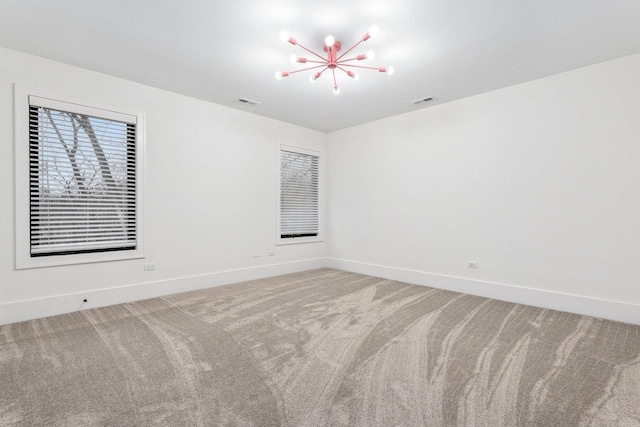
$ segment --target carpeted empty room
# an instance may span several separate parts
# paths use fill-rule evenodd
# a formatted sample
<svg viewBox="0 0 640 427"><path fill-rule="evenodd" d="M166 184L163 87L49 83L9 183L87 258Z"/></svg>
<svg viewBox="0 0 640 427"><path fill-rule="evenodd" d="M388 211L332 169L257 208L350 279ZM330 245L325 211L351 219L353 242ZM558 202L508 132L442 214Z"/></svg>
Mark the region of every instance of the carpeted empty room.
<svg viewBox="0 0 640 427"><path fill-rule="evenodd" d="M12 324L0 327L0 425L139 426L155 425L194 426L220 425L287 426L351 425L358 426L574 426L634 426L640 419L640 326L532 307L331 269L321 269Z"/></svg>
<svg viewBox="0 0 640 427"><path fill-rule="evenodd" d="M454 0L188 0L0 0L0 427L276 427L640 427L640 0Z"/></svg>

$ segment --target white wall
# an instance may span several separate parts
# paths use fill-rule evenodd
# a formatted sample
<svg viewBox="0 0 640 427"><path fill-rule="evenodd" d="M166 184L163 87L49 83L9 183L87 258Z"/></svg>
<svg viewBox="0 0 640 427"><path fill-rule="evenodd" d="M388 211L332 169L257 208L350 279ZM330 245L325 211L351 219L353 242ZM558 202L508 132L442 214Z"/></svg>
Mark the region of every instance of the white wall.
<svg viewBox="0 0 640 427"><path fill-rule="evenodd" d="M322 266L326 264L339 268L519 302L640 323L640 262L640 204L637 187L640 171L640 54L329 134L325 134L17 52L0 48L0 324L4 323ZM147 259L24 270L15 270L14 167L14 83L146 113L145 239ZM280 142L322 151L323 178L321 196L328 200L326 243L275 246L277 149ZM143 272L144 262L157 263L157 271ZM478 260L478 270L466 269L466 260Z"/></svg>
<svg viewBox="0 0 640 427"><path fill-rule="evenodd" d="M640 323L640 77L640 58L639 54L333 133L329 137L329 249L331 266L530 304ZM478 260L478 269L466 268L466 260Z"/></svg>
<svg viewBox="0 0 640 427"><path fill-rule="evenodd" d="M326 252L326 243L280 246L276 247L277 157L279 143L302 146L325 153L326 135L318 132L44 59L0 48L0 212L0 324L86 308L317 267L323 265ZM14 171L14 83L73 97L144 112L146 120L145 201L145 260L138 260L23 270L15 270ZM157 271L143 271L144 262L157 264ZM325 197L326 182L321 182L321 197ZM274 257L266 255L271 249L277 253ZM251 257L254 251L260 252L260 258ZM83 305L82 298L88 298L88 303Z"/></svg>

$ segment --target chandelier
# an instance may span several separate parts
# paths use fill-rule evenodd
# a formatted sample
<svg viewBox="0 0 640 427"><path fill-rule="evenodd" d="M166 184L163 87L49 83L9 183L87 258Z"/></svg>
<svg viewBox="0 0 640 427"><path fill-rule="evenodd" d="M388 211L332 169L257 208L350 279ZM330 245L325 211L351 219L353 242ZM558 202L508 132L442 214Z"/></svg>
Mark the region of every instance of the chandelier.
<svg viewBox="0 0 640 427"><path fill-rule="evenodd" d="M379 67L356 65L352 61L360 61L374 58L374 51L369 51L366 53L347 58L344 57L360 44L377 35L379 31L378 26L372 26L367 33L362 36L361 39L339 56L338 53L341 49L341 43L337 41L330 35L326 37L323 48L325 55L319 54L302 45L286 31L281 32L281 39L305 50L313 56L311 59L294 55L291 55L290 60L293 63L314 64L320 64L296 70L277 72L276 75L277 80L292 74L310 70L319 70L310 76L310 81L315 82L325 71L330 70L333 80L333 93L337 95L340 91L336 77L336 70L342 71L354 80L358 80L358 75L349 68L371 69L390 75L394 72L393 67Z"/></svg>

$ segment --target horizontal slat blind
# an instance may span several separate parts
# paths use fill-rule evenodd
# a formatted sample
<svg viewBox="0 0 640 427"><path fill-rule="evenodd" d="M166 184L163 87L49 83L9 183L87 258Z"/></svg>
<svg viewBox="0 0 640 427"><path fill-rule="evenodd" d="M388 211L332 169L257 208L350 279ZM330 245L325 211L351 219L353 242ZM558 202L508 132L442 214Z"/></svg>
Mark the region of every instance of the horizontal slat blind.
<svg viewBox="0 0 640 427"><path fill-rule="evenodd" d="M136 124L35 105L30 105L29 116L30 156L30 228L31 256L37 256L109 250L135 249L137 220L136 203L136 143Z"/></svg>
<svg viewBox="0 0 640 427"><path fill-rule="evenodd" d="M280 228L281 238L290 238L306 236L317 236L319 228L318 203L318 166L319 160L318 156L281 149L281 167Z"/></svg>

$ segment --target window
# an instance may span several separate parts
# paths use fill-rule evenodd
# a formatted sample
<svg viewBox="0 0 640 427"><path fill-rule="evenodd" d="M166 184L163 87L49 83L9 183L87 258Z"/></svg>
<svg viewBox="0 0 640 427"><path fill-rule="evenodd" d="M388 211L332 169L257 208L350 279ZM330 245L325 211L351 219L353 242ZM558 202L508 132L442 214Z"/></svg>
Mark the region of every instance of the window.
<svg viewBox="0 0 640 427"><path fill-rule="evenodd" d="M27 109L28 122L26 131L21 127L26 125L18 119L16 132L17 182L25 184L17 186L18 232L18 268L123 259L141 257L140 206L140 158L141 115L64 101L49 96L35 95L34 91L22 90L16 97L24 97L19 107ZM16 118L25 112L17 110Z"/></svg>
<svg viewBox="0 0 640 427"><path fill-rule="evenodd" d="M319 240L319 188L318 183L319 161L319 153L314 151L282 145L280 152L280 173L279 236L278 242L282 244L289 243L300 243Z"/></svg>

